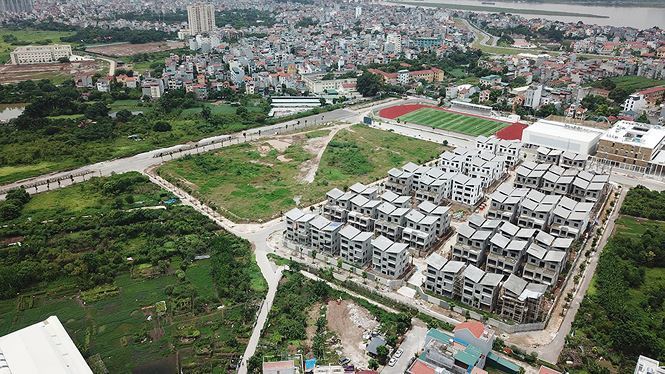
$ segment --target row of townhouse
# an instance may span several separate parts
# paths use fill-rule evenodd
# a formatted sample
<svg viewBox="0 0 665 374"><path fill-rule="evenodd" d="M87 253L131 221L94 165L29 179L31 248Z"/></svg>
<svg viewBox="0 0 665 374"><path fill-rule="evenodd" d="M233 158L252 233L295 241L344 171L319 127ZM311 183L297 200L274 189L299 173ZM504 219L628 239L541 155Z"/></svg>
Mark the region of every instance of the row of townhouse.
<svg viewBox="0 0 665 374"><path fill-rule="evenodd" d="M598 174L583 170L579 170L572 168L566 169L560 166L552 164L529 162L525 162L517 168L514 186L520 188L530 188L550 194L564 195L576 201L596 203L607 191L609 187L609 175L605 174Z"/></svg>
<svg viewBox="0 0 665 374"><path fill-rule="evenodd" d="M426 291L452 299L458 299L464 304L477 309L495 313L516 323L529 323L541 320L544 310L544 297L548 286L523 279L513 273L508 276L484 271L475 265L453 260L448 260L436 253L428 257L423 285Z"/></svg>
<svg viewBox="0 0 665 374"><path fill-rule="evenodd" d="M469 177L482 180L481 187L486 190L492 184L503 176L510 165L506 162L506 157L501 155L496 155L491 152L478 149L461 148L457 148L452 152L446 151L439 158L438 165L444 170L449 172L460 173Z"/></svg>
<svg viewBox="0 0 665 374"><path fill-rule="evenodd" d="M517 165L520 162L521 158L522 143L517 140L506 140L497 138L493 135L489 137L483 136L481 135L476 138L475 145L477 149L490 152L498 156L504 156L506 160L506 164L510 167Z"/></svg>
<svg viewBox="0 0 665 374"><path fill-rule="evenodd" d="M451 260L482 268L489 273L507 276L520 274L524 278L544 285L548 288L554 286L561 272L565 266L565 262L574 239L570 238L559 238L538 229L518 227L509 222L487 219L477 216L472 216L472 220L458 228L457 240L452 249Z"/></svg>
<svg viewBox="0 0 665 374"><path fill-rule="evenodd" d="M592 202L578 202L566 196L556 195L547 195L537 190L514 187L511 187L507 184L503 184L491 195L487 217L491 219L497 219L516 224L521 227L537 229L549 232L553 235L559 237L578 239L586 230L589 226L594 205Z"/></svg>
<svg viewBox="0 0 665 374"><path fill-rule="evenodd" d="M584 169L586 165L588 156L570 151L565 151L558 149L554 149L542 146L537 148L536 160L540 163L556 165L566 169L573 168Z"/></svg>
<svg viewBox="0 0 665 374"><path fill-rule="evenodd" d="M387 188L379 195L380 190L376 187L356 183L345 192L335 188L327 193L327 200L323 208L323 215L331 220L345 223L361 231L372 232L376 235L381 235L393 241L406 243L413 254L421 255L429 251L450 229L450 220L449 207L444 207L426 200L422 201L413 206L411 195L399 195Z"/></svg>
<svg viewBox="0 0 665 374"><path fill-rule="evenodd" d="M322 252L330 256L339 257L344 261L358 267L363 267L371 265L373 271L387 278L396 279L402 277L408 270L410 266L409 244L402 242L395 242L384 236L378 235L375 239L372 231L362 231L351 225L333 221L321 215L304 212L297 207L286 213L285 218L286 222L285 239L290 242L299 246Z"/></svg>

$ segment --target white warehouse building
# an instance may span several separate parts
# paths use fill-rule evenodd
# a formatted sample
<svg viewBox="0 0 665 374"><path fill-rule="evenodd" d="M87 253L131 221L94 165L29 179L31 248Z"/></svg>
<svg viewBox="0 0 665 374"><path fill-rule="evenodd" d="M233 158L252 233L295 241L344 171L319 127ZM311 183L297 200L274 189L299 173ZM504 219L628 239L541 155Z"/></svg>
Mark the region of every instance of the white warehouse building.
<svg viewBox="0 0 665 374"><path fill-rule="evenodd" d="M603 130L560 122L547 120L540 120L529 126L523 131L522 142L529 147L538 147L543 146L548 148L574 152L581 155L589 155L595 153L600 138L604 132Z"/></svg>

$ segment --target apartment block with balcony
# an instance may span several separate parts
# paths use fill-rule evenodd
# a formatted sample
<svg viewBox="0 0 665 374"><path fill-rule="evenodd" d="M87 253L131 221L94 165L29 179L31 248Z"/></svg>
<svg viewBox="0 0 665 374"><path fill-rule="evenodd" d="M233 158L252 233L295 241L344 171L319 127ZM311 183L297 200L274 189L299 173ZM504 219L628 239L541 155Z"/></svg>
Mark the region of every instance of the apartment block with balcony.
<svg viewBox="0 0 665 374"><path fill-rule="evenodd" d="M541 191L547 194L566 195L570 194L572 188L572 184L578 171L574 169L565 169L558 166L552 165L546 173L544 174L540 191Z"/></svg>
<svg viewBox="0 0 665 374"><path fill-rule="evenodd" d="M329 191L326 195L326 203L323 208L323 213L328 219L339 222L346 222L348 212L351 208L351 199L356 195L351 192L344 192L336 188Z"/></svg>
<svg viewBox="0 0 665 374"><path fill-rule="evenodd" d="M335 256L339 254L340 244L340 238L339 233L344 223L331 221L323 216L320 215L309 221L311 236L311 248L325 253L328 255Z"/></svg>
<svg viewBox="0 0 665 374"><path fill-rule="evenodd" d="M362 267L371 262L373 251L372 242L373 232L363 232L349 225L345 225L339 232L340 240L340 256L342 260L355 266Z"/></svg>
<svg viewBox="0 0 665 374"><path fill-rule="evenodd" d="M532 242L527 251L527 256L522 274L522 278L527 281L546 285L548 289L555 286L561 272L565 266L566 252L555 250L548 250Z"/></svg>
<svg viewBox="0 0 665 374"><path fill-rule="evenodd" d="M485 269L488 273L492 273L506 275L515 274L519 271L525 257L529 242L510 238L505 236L500 233L495 233L489 241L489 249L487 257Z"/></svg>
<svg viewBox="0 0 665 374"><path fill-rule="evenodd" d="M394 242L382 235L371 241L373 250L372 261L373 272L390 279L397 279L403 276L410 266L410 257L407 244Z"/></svg>
<svg viewBox="0 0 665 374"><path fill-rule="evenodd" d="M544 299L544 295L547 290L547 286L542 284L534 283L530 283L523 279L513 274L511 274L503 284L499 293L498 302L497 314L518 324L537 322L541 320L545 312Z"/></svg>

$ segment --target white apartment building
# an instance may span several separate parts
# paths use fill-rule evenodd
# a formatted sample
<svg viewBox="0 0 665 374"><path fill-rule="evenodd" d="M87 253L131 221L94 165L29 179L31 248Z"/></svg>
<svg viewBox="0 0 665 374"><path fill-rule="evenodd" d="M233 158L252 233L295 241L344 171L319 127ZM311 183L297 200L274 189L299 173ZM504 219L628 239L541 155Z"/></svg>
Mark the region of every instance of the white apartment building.
<svg viewBox="0 0 665 374"><path fill-rule="evenodd" d="M477 178L472 178L462 174L457 174L452 180L452 200L459 203L471 206L475 206L483 197L482 186L482 180Z"/></svg>
<svg viewBox="0 0 665 374"><path fill-rule="evenodd" d="M622 108L625 111L632 111L636 113L641 113L647 106L647 101L644 95L639 93L635 93L630 95L624 102Z"/></svg>
<svg viewBox="0 0 665 374"><path fill-rule="evenodd" d="M147 78L143 80L141 85L142 89L142 96L147 97L154 100L161 98L164 92L164 82L160 79L151 78Z"/></svg>
<svg viewBox="0 0 665 374"><path fill-rule="evenodd" d="M394 279L401 278L408 269L410 265L410 258L408 250L408 245L403 243L396 243L381 235L372 241L373 252L372 261L373 271L387 278Z"/></svg>
<svg viewBox="0 0 665 374"><path fill-rule="evenodd" d="M190 35L194 36L199 34L208 33L215 29L215 14L214 5L202 3L199 3L187 6L188 20Z"/></svg>
<svg viewBox="0 0 665 374"><path fill-rule="evenodd" d="M378 208L377 218L374 225L375 234L384 236L393 241L400 241L402 238L402 232L406 223L406 216L410 209L408 208L399 208L387 202L383 202Z"/></svg>
<svg viewBox="0 0 665 374"><path fill-rule="evenodd" d="M446 206L436 205L428 201L424 201L417 205L417 210L427 216L432 216L439 217L436 235L437 237L441 237L447 233L450 229L451 216L450 215L450 207Z"/></svg>
<svg viewBox="0 0 665 374"><path fill-rule="evenodd" d="M20 46L14 49L10 54L11 64L18 65L29 64L52 63L57 62L61 58L65 58L69 59L72 54L72 49L70 45L54 44L49 45L37 46L30 45L28 46Z"/></svg>
<svg viewBox="0 0 665 374"><path fill-rule="evenodd" d="M373 248L371 243L373 234L372 232L363 232L349 225L345 225L339 232L340 240L340 255L343 261L356 266L363 267L372 260Z"/></svg>
<svg viewBox="0 0 665 374"><path fill-rule="evenodd" d="M566 252L555 250L548 250L532 242L527 251L527 257L522 274L522 278L527 281L543 284L549 288L555 285L561 272L565 266Z"/></svg>
<svg viewBox="0 0 665 374"><path fill-rule="evenodd" d="M427 252L435 243L437 239L437 235L439 224L439 216L434 216L426 215L416 210L410 210L406 216L406 226L402 231L402 242L408 244L412 253L421 255L423 252Z"/></svg>
<svg viewBox="0 0 665 374"><path fill-rule="evenodd" d="M386 44L390 45L392 49L392 52L399 54L402 52L402 39L400 34L398 33L389 33L386 38Z"/></svg>
<svg viewBox="0 0 665 374"><path fill-rule="evenodd" d="M411 201L412 199L410 195L399 195L390 190L386 190L385 192L380 195L380 199L385 202L387 202L393 205L398 208L407 208L411 206Z"/></svg>

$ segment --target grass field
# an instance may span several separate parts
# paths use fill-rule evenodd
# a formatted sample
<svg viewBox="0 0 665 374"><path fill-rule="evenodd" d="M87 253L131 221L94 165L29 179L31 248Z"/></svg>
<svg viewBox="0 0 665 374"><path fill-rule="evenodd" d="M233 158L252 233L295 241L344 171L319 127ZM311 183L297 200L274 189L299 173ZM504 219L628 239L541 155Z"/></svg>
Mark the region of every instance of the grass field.
<svg viewBox="0 0 665 374"><path fill-rule="evenodd" d="M345 188L356 182L367 183L384 177L390 168L400 166L409 161L421 163L438 156L444 149L442 145L415 139L359 125L340 130L326 148L313 181L309 183L303 178L315 168L315 152L325 145L321 130L312 130L311 135L297 134L290 138L281 138L281 143L270 140L231 146L218 151L184 158L166 163L157 171L164 177L190 191L195 195L218 209L220 213L234 221L251 222L270 219L296 206L295 198L304 206L323 200L326 192L334 187Z"/></svg>
<svg viewBox="0 0 665 374"><path fill-rule="evenodd" d="M3 63L9 61L9 53L19 45L17 44L48 44L61 43L60 38L72 35L74 34L71 32L48 31L34 30L13 30L0 28L0 62ZM18 40L12 44L5 41L4 38L11 35L15 37Z"/></svg>
<svg viewBox="0 0 665 374"><path fill-rule="evenodd" d="M503 128L508 126L508 124L470 116L466 116L458 114L430 108L423 108L399 117L401 121L432 127L440 129L474 136L481 135L491 135Z"/></svg>
<svg viewBox="0 0 665 374"><path fill-rule="evenodd" d="M665 85L665 80L658 80L650 79L645 77L637 76L622 76L618 77L609 78L617 85L617 88L622 88L630 92L661 85Z"/></svg>

